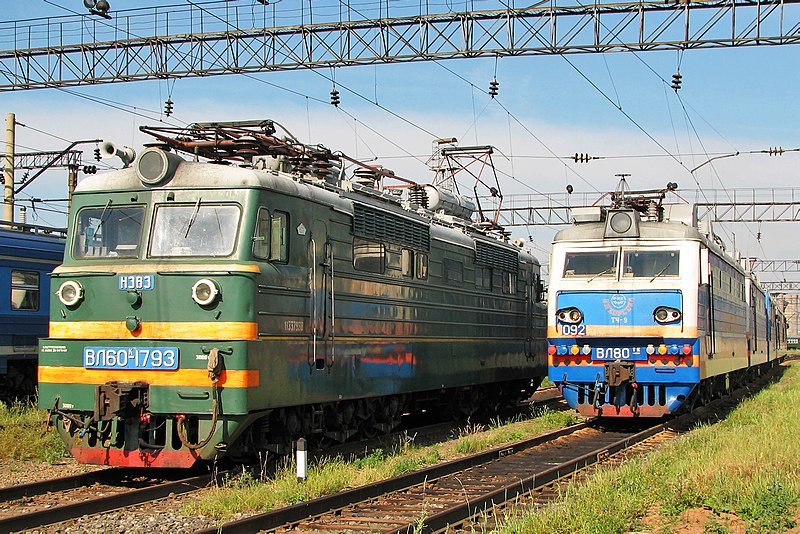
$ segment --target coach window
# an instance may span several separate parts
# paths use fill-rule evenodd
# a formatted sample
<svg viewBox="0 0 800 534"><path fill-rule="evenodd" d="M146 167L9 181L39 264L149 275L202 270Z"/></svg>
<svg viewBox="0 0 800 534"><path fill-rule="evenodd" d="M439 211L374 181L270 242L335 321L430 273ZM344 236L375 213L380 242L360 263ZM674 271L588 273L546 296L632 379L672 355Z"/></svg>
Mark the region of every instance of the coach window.
<svg viewBox="0 0 800 534"><path fill-rule="evenodd" d="M566 252L565 258L564 277L608 276L613 278L616 274L618 255L618 250L600 250L598 251L572 252Z"/></svg>
<svg viewBox="0 0 800 534"><path fill-rule="evenodd" d="M354 269L362 271L381 274L385 271L385 248L383 244L358 238L354 238L353 253Z"/></svg>
<svg viewBox="0 0 800 534"><path fill-rule="evenodd" d="M270 229L270 253L269 258L271 261L284 263L288 261L289 248L288 233L289 220L287 212L275 211L271 218Z"/></svg>
<svg viewBox="0 0 800 534"><path fill-rule="evenodd" d="M11 307L13 310L36 311L39 309L39 273L34 271L25 271L11 270Z"/></svg>
<svg viewBox="0 0 800 534"><path fill-rule="evenodd" d="M263 207L259 209L253 241L253 253L254 257L264 259L269 258L270 244L269 238L270 236L270 224L271 224L269 212L267 209Z"/></svg>

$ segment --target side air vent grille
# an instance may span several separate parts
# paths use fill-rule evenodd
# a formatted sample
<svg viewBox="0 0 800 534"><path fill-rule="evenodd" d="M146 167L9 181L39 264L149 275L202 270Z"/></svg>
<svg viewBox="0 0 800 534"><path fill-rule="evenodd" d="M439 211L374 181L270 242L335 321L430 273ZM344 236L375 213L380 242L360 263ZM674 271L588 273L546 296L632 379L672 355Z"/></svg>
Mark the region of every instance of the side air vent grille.
<svg viewBox="0 0 800 534"><path fill-rule="evenodd" d="M514 273L518 273L519 263L518 253L478 241L475 242L476 248L475 264L482 265Z"/></svg>
<svg viewBox="0 0 800 534"><path fill-rule="evenodd" d="M356 204L354 208L353 231L354 235L386 242L403 245L426 251L430 250L430 230L427 225L406 219L391 213Z"/></svg>

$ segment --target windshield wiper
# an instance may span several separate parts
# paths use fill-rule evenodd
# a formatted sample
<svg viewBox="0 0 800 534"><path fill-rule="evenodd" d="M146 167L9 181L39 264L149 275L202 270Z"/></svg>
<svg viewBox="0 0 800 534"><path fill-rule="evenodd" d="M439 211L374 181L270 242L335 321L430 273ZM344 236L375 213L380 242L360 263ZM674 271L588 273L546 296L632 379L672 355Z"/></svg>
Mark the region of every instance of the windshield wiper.
<svg viewBox="0 0 800 534"><path fill-rule="evenodd" d="M189 221L184 235L184 239L186 239L191 228L195 221L200 208L201 198L198 199L195 205L194 210L191 216Z"/></svg>
<svg viewBox="0 0 800 534"><path fill-rule="evenodd" d="M592 276L587 282L588 283L589 283L594 280L594 279L610 272L612 272L616 270L616 266L611 266L605 270Z"/></svg>
<svg viewBox="0 0 800 534"><path fill-rule="evenodd" d="M667 268L668 270L671 265L671 262L670 262L655 275L650 279L650 282L654 281L657 278L666 272Z"/></svg>
<svg viewBox="0 0 800 534"><path fill-rule="evenodd" d="M104 223L106 219L106 217L107 211L110 206L113 200L109 199L104 207L102 213L101 211L100 221L95 231L95 232L99 232L100 229Z"/></svg>

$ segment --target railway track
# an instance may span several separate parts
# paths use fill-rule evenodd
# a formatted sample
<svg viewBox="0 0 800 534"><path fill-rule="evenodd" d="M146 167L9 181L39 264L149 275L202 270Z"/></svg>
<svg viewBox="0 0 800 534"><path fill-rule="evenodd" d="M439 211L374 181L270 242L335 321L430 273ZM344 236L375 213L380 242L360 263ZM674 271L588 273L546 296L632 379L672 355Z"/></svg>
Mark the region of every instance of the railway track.
<svg viewBox="0 0 800 534"><path fill-rule="evenodd" d="M119 469L110 469L0 490L0 496L3 500L3 516L0 520L0 532L12 532L35 528L78 518L87 515L100 513L144 503L174 495L179 495L206 487L213 477L209 474L164 481L165 473L159 473L159 479L143 476L140 471L137 477L131 470ZM80 490L86 486L91 486L91 491ZM24 511L35 507L34 511Z"/></svg>
<svg viewBox="0 0 800 534"><path fill-rule="evenodd" d="M40 527L141 504L173 495L179 495L202 489L212 481L212 475L206 474L187 478L182 470L158 470L155 477L136 469L113 468L0 489L0 532L10 532ZM459 426L453 421L407 429L401 432L369 440L366 450L384 446L388 443L413 436L420 441L442 441ZM546 388L536 394L530 405L520 406L518 413L530 412L530 406L565 407L557 397L557 388ZM355 442L340 445L315 454L315 461L324 456L350 456L365 453L365 442ZM216 476L224 476L224 471Z"/></svg>
<svg viewBox="0 0 800 534"><path fill-rule="evenodd" d="M218 528L197 531L196 534L269 532L288 533L319 533L324 532L353 533L378 532L388 534L487 530L492 528L507 506L542 506L558 496L560 487L572 478L585 476L600 464L620 464L628 455L645 453L678 434L690 430L699 422L713 423L725 416L745 396L758 388L743 388L733 394L668 422L647 427L600 427L589 421L555 432L428 468L375 484L351 489L340 493L227 523ZM769 381L768 377L760 381L760 388Z"/></svg>

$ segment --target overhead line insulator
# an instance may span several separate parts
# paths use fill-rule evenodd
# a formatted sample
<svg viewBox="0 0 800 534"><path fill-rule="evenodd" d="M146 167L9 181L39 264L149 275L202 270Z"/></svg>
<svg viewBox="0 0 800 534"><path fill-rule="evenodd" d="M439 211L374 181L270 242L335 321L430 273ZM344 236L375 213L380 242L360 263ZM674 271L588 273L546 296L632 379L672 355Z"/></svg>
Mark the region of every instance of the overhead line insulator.
<svg viewBox="0 0 800 534"><path fill-rule="evenodd" d="M330 101L333 106L338 107L341 101L340 99L339 92L336 88L333 88L331 92L330 93L331 98Z"/></svg>
<svg viewBox="0 0 800 534"><path fill-rule="evenodd" d="M167 117L171 116L171 115L173 111L173 104L174 104L170 97L165 102L165 106L164 111L165 109L165 114Z"/></svg>
<svg viewBox="0 0 800 534"><path fill-rule="evenodd" d="M671 88L677 92L681 88L682 80L682 76L679 71L672 75L672 79Z"/></svg>
<svg viewBox="0 0 800 534"><path fill-rule="evenodd" d="M489 87L489 95L494 99L499 93L499 83L495 78L490 82Z"/></svg>
<svg viewBox="0 0 800 534"><path fill-rule="evenodd" d="M783 155L785 151L782 147L770 147L768 151L767 151L770 156L774 156L772 155L778 156Z"/></svg>
<svg viewBox="0 0 800 534"><path fill-rule="evenodd" d="M94 149L94 158L96 161L100 161L101 159L101 155L99 147L98 147Z"/></svg>
<svg viewBox="0 0 800 534"><path fill-rule="evenodd" d="M573 160L577 163L586 163L596 158L588 154L584 153L575 153L572 157Z"/></svg>

